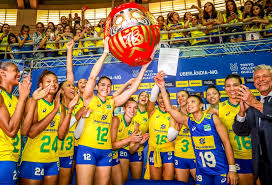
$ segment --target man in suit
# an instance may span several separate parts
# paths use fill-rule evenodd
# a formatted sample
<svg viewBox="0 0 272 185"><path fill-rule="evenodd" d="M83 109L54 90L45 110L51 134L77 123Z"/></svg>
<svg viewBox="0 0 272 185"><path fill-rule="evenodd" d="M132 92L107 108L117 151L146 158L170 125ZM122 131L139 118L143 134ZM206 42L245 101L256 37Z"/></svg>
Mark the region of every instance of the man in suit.
<svg viewBox="0 0 272 185"><path fill-rule="evenodd" d="M240 105L240 110L236 117L235 121L233 125L233 129L236 134L240 136L246 136L251 135L252 143L252 158L253 172L256 178L260 178L261 185L272 185L272 70L271 66L267 65L259 65L254 68L254 72L253 77L254 81L254 85L261 95L261 99L259 102L246 86L242 85L239 89L238 93L241 98Z"/></svg>

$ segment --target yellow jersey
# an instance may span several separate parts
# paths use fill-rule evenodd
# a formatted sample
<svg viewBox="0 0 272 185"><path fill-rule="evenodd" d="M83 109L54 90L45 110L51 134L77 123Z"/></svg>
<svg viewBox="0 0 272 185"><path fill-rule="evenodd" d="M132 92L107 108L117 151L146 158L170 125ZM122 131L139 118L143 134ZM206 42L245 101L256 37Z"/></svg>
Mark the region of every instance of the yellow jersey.
<svg viewBox="0 0 272 185"><path fill-rule="evenodd" d="M78 102L74 108L74 109L78 109L79 111L84 105L83 100L80 96L80 98ZM79 140L80 139L75 139L75 141L74 146L78 146ZM76 123L76 125L77 125L77 124Z"/></svg>
<svg viewBox="0 0 272 185"><path fill-rule="evenodd" d="M2 40L1 45L8 44L8 35L6 35ZM7 46L1 46L0 49L0 51L6 51L7 50ZM0 33L0 38L3 34L4 33Z"/></svg>
<svg viewBox="0 0 272 185"><path fill-rule="evenodd" d="M175 32L177 33L172 33L170 34L170 38L171 40L184 38L185 37L183 33L184 32ZM184 28L184 22L179 22L176 24L169 24L167 25L171 28L177 26L183 26ZM171 41L171 43L178 42L185 42L181 40L178 41Z"/></svg>
<svg viewBox="0 0 272 185"><path fill-rule="evenodd" d="M79 141L79 145L82 145L98 149L112 149L111 137L111 133L110 132L111 128L112 116L114 108L114 101L111 97L107 97L106 101L102 101L99 97L95 96L94 96L91 101L89 105L86 107L90 110L93 110L89 117L85 119L85 124L84 129Z"/></svg>
<svg viewBox="0 0 272 185"><path fill-rule="evenodd" d="M21 139L20 128L15 138L12 138L8 136L4 133L2 129L0 129L0 161L11 161L18 162L19 157L21 148ZM8 110L10 117L12 116L15 111L17 104L18 100L16 96L12 95L1 89L0 90L0 94L2 95L5 105Z"/></svg>
<svg viewBox="0 0 272 185"><path fill-rule="evenodd" d="M143 112L141 112L139 108L138 108L136 116L134 116L133 120L137 123L139 124L139 132L143 133L142 134L142 135L148 132L148 126L149 128L148 121L148 113L147 111ZM144 146L142 144L137 151L142 151L144 150Z"/></svg>
<svg viewBox="0 0 272 185"><path fill-rule="evenodd" d="M230 23L236 23L240 22L239 19L242 20L243 19L242 12L239 10L237 10L237 15L238 13L237 18L234 19L229 22ZM225 23L226 23L228 18L227 19L227 15L225 12L222 16Z"/></svg>
<svg viewBox="0 0 272 185"><path fill-rule="evenodd" d="M159 108L156 108L155 112L153 114L149 119L149 147L150 151L154 151L156 150L160 152L165 152L174 151L174 143L167 140L168 129L170 124L170 118L171 118L170 114L166 112L162 112Z"/></svg>
<svg viewBox="0 0 272 185"><path fill-rule="evenodd" d="M219 117L222 123L226 126L228 133L231 145L234 153L234 157L237 159L252 159L252 152L251 137L249 136L237 136L234 132L232 128L232 126L234 122L235 117L238 113L240 109L240 104L236 105L232 105L228 100L219 103Z"/></svg>
<svg viewBox="0 0 272 185"><path fill-rule="evenodd" d="M124 114L120 114L122 115L117 115L117 116L119 119L119 124L118 128L116 141L120 141L129 137L132 135L135 129L135 122L132 120L130 124L128 125L125 120ZM128 145L121 147L124 149L129 150L129 144L126 144Z"/></svg>
<svg viewBox="0 0 272 185"><path fill-rule="evenodd" d="M192 38L197 37L206 36L206 34L201 30L193 30L195 31L190 31L191 35ZM198 43L207 42L208 42L208 39L206 38L194 38L196 39L192 39L191 38L190 43L192 46ZM191 28L193 27L190 23L190 28Z"/></svg>
<svg viewBox="0 0 272 185"><path fill-rule="evenodd" d="M96 43L96 47L103 47L104 43L103 45L103 40L97 40ZM95 27L95 30L97 33L100 32L101 28L99 27ZM102 37L103 39L104 35L104 33L103 31L99 37Z"/></svg>
<svg viewBox="0 0 272 185"><path fill-rule="evenodd" d="M43 163L56 162L59 160L58 153L58 130L60 119L60 110L55 116L54 118L49 124L44 131L43 131L38 135L34 138L28 138L24 149L22 155L22 161L37 162ZM38 122L39 121L45 118L49 113L53 111L54 107L54 101L51 103L47 102L45 99L41 99L37 101Z"/></svg>
<svg viewBox="0 0 272 185"><path fill-rule="evenodd" d="M84 48L84 52L93 51L96 49L94 47L96 46L94 41L84 41L84 47L89 47L85 49ZM94 36L88 33L84 33L84 39L90 38L94 38L92 37Z"/></svg>
<svg viewBox="0 0 272 185"><path fill-rule="evenodd" d="M71 128L70 127L66 136L63 140L59 140L58 146L59 156L60 157L68 157L73 156L74 152L75 139L74 136L75 129L77 125L78 124L74 124ZM75 116L78 111L79 111L81 107L79 106L75 106L72 112L72 113L71 117ZM68 108L65 107L67 114Z"/></svg>
<svg viewBox="0 0 272 185"><path fill-rule="evenodd" d="M174 155L177 157L188 159L195 159L195 155L193 147L191 138L190 129L188 127L184 126L182 126L182 127L177 137L176 136L175 148Z"/></svg>

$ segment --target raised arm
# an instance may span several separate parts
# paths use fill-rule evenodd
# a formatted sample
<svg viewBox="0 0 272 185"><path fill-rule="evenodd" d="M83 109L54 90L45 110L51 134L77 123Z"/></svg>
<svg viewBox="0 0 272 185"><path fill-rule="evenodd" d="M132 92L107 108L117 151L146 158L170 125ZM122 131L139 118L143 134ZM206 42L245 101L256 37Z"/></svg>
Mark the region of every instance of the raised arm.
<svg viewBox="0 0 272 185"><path fill-rule="evenodd" d="M109 49L108 43L109 37L107 37L104 42L104 52L93 67L87 82L83 95L83 99L89 101L93 98L94 94L94 90L96 82L96 79L101 70L102 67L107 56L108 55Z"/></svg>
<svg viewBox="0 0 272 185"><path fill-rule="evenodd" d="M10 117L7 107L5 105L2 95L0 95L0 110L1 114L0 119L0 127L7 136L11 137L15 137L20 127L20 124L23 117L24 109L26 101L30 92L31 84L30 79L30 75L28 75L24 80L22 84L20 82L19 87L19 96L17 105L14 112L12 116Z"/></svg>
<svg viewBox="0 0 272 185"><path fill-rule="evenodd" d="M136 92L143 78L144 74L150 63L147 63L142 66L141 70L138 75L134 82L129 89L124 92L118 96L116 97L114 97L114 106L117 107L123 105L131 96L132 95Z"/></svg>
<svg viewBox="0 0 272 185"><path fill-rule="evenodd" d="M54 109L43 119L39 121L38 120L38 114L36 109L36 114L34 116L33 123L29 131L28 136L33 139L34 138L42 132L44 131L44 130L50 123L52 121L59 110L60 104L60 91L59 91L56 96L54 104ZM37 106L36 108L37 109Z"/></svg>
<svg viewBox="0 0 272 185"><path fill-rule="evenodd" d="M167 92L165 88L165 83L163 77L165 76L162 74L160 78L156 78L155 81L156 83L159 87L160 88L166 110L173 118L176 122L184 125L188 127L188 116L181 112L173 108L172 106L169 98Z"/></svg>
<svg viewBox="0 0 272 185"><path fill-rule="evenodd" d="M67 61L66 68L67 72L66 73L67 81L74 83L73 67L72 54L73 47L74 45L74 41L72 40L68 42L66 48L67 46Z"/></svg>
<svg viewBox="0 0 272 185"><path fill-rule="evenodd" d="M231 145L229 139L228 135L227 130L224 125L223 125L218 117L219 116L213 115L213 119L217 132L218 133L221 140L224 146L225 151L229 166L229 172L227 177L228 179L227 181L228 185L231 181L231 184L237 184L238 182L238 176L236 172L235 162L234 160L234 156Z"/></svg>
<svg viewBox="0 0 272 185"><path fill-rule="evenodd" d="M132 85L135 79L133 78L127 81L127 82L114 92L112 96L114 97L112 98L116 97L124 92L128 87Z"/></svg>

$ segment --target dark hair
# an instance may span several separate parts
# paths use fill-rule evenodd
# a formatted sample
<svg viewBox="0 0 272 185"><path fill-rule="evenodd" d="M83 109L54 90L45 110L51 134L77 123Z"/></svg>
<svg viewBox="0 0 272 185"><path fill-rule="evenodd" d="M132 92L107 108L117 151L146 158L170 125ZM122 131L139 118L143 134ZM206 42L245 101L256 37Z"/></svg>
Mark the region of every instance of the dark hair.
<svg viewBox="0 0 272 185"><path fill-rule="evenodd" d="M24 26L23 24L20 31L21 35L24 29L28 29L30 32L30 27L24 24Z"/></svg>
<svg viewBox="0 0 272 185"><path fill-rule="evenodd" d="M64 28L63 32L66 28L67 27L71 28L70 29L70 33L74 32L73 31L72 27L68 25L65 25Z"/></svg>
<svg viewBox="0 0 272 185"><path fill-rule="evenodd" d="M178 13L174 11L169 14L168 13L167 21L167 25L170 21L173 22L173 17L175 13Z"/></svg>
<svg viewBox="0 0 272 185"><path fill-rule="evenodd" d="M135 102L137 105L137 103L134 98L130 97L123 105L123 107L126 107L129 102Z"/></svg>
<svg viewBox="0 0 272 185"><path fill-rule="evenodd" d="M112 82L110 78L106 76L101 76L98 81L97 84L98 85L101 81L101 80L105 79L109 80L111 85L112 85Z"/></svg>
<svg viewBox="0 0 272 185"><path fill-rule="evenodd" d="M55 26L53 22L48 22L47 26L48 28L48 24L53 24L53 31L55 31Z"/></svg>
<svg viewBox="0 0 272 185"><path fill-rule="evenodd" d="M184 21L188 20L186 18L187 13L191 13L189 12L185 12L183 19Z"/></svg>
<svg viewBox="0 0 272 185"><path fill-rule="evenodd" d="M189 92L186 90L181 90L176 93L178 94L180 92L185 92L189 97Z"/></svg>
<svg viewBox="0 0 272 185"><path fill-rule="evenodd" d="M190 95L188 98L194 97L198 99L200 103L204 104L204 103L203 99L199 96L194 94L195 95Z"/></svg>
<svg viewBox="0 0 272 185"><path fill-rule="evenodd" d="M142 93L147 93L149 95L146 91L141 91L138 96L139 97L140 97Z"/></svg>
<svg viewBox="0 0 272 185"><path fill-rule="evenodd" d="M78 83L81 79L85 79L86 80L85 78L82 78L78 80L76 84L76 87L78 87Z"/></svg>
<svg viewBox="0 0 272 185"><path fill-rule="evenodd" d="M263 7L259 4L255 4L252 6L251 13L251 17L252 17L256 16L253 14L253 8L254 6L258 6L260 8L260 12L258 16L262 18L264 17L264 12ZM260 24L259 22L258 25Z"/></svg>
<svg viewBox="0 0 272 185"><path fill-rule="evenodd" d="M0 62L0 69L4 70L8 69L6 68L12 65L15 65L16 66L14 63L10 62Z"/></svg>
<svg viewBox="0 0 272 185"><path fill-rule="evenodd" d="M238 15L237 8L237 6L234 0L227 0L225 4L226 6L226 17L229 18L227 17L231 16L230 12L228 8L228 3L231 2L232 2L234 7L233 12L237 15Z"/></svg>
<svg viewBox="0 0 272 185"><path fill-rule="evenodd" d="M207 2L204 6L207 4L210 4L212 7L212 14L210 17L209 15L205 10L205 9L204 7L203 16L205 20L212 19L216 19L217 17L217 12L213 3L209 2Z"/></svg>
<svg viewBox="0 0 272 185"><path fill-rule="evenodd" d="M216 86L214 85L209 85L206 90L206 92L210 89L215 89L218 93L220 96L220 93Z"/></svg>
<svg viewBox="0 0 272 185"><path fill-rule="evenodd" d="M39 88L40 84L40 82L41 84L44 78L45 77L49 75L53 75L57 77L56 74L48 70L45 70L39 75L37 83L37 88Z"/></svg>
<svg viewBox="0 0 272 185"><path fill-rule="evenodd" d="M8 36L8 43L11 44L12 44L11 39L11 37L14 37L16 41L16 43L18 43L18 39L16 35L12 33L11 32Z"/></svg>
<svg viewBox="0 0 272 185"><path fill-rule="evenodd" d="M242 83L242 81L240 75L236 74L231 74L227 75L225 79L225 84L227 80L231 78L237 79L240 83L241 85Z"/></svg>
<svg viewBox="0 0 272 185"><path fill-rule="evenodd" d="M5 25L7 25L10 29L10 25L6 23L2 24L2 26L1 32L4 31L2 30Z"/></svg>
<svg viewBox="0 0 272 185"><path fill-rule="evenodd" d="M247 0L244 4L244 6L239 9L242 11L244 11L245 5L245 4L249 2L250 4L251 2L252 7L253 7L254 3L250 0ZM251 16L251 11L250 9L250 13L247 13L243 15L244 17L242 18L245 18L249 16ZM252 8L251 8L251 9L252 9Z"/></svg>
<svg viewBox="0 0 272 185"><path fill-rule="evenodd" d="M157 17L157 21L159 18L162 18L164 22L164 17L161 15Z"/></svg>

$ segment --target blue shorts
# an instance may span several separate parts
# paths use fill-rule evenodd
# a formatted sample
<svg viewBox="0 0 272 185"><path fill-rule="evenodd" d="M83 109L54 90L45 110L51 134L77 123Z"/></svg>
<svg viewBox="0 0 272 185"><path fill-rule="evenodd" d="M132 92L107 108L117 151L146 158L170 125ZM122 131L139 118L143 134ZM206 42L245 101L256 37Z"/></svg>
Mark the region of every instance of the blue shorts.
<svg viewBox="0 0 272 185"><path fill-rule="evenodd" d="M143 151L137 152L133 153L135 154L130 154L128 150L122 148L118 151L118 155L119 159L127 159L131 162L143 162Z"/></svg>
<svg viewBox="0 0 272 185"><path fill-rule="evenodd" d="M160 152L160 153L162 164L167 163L174 163L174 152L172 151L168 152ZM154 165L154 159L153 154L154 156L154 151L151 151L149 157L149 163L150 165Z"/></svg>
<svg viewBox="0 0 272 185"><path fill-rule="evenodd" d="M73 161L77 160L76 159L78 148L78 146L74 146L74 150Z"/></svg>
<svg viewBox="0 0 272 185"><path fill-rule="evenodd" d="M0 184L3 185L14 185L16 184L17 176L17 163L13 161L0 161Z"/></svg>
<svg viewBox="0 0 272 185"><path fill-rule="evenodd" d="M175 168L182 169L194 169L196 168L196 164L195 159L187 159L174 156L175 166Z"/></svg>
<svg viewBox="0 0 272 185"><path fill-rule="evenodd" d="M112 166L116 166L116 165L120 164L120 162L119 158L115 158L117 159L112 159Z"/></svg>
<svg viewBox="0 0 272 185"><path fill-rule="evenodd" d="M144 156L143 157L144 152L142 151L138 151L134 153L135 154L130 155L130 162L143 162Z"/></svg>
<svg viewBox="0 0 272 185"><path fill-rule="evenodd" d="M235 162L237 173L244 174L253 173L252 168L252 160L250 159L235 159Z"/></svg>
<svg viewBox="0 0 272 185"><path fill-rule="evenodd" d="M59 160L60 168L72 168L73 160L73 156L69 156L71 157L59 157Z"/></svg>
<svg viewBox="0 0 272 185"><path fill-rule="evenodd" d="M21 163L20 172L20 177L23 178L37 180L43 180L43 177L46 176L58 175L59 173L59 167L58 162L44 163L32 162L24 161Z"/></svg>
<svg viewBox="0 0 272 185"><path fill-rule="evenodd" d="M196 174L196 184L203 185L228 185L227 182L227 174L217 175L208 175L203 173L199 171L197 171Z"/></svg>
<svg viewBox="0 0 272 185"><path fill-rule="evenodd" d="M97 149L81 145L79 145L76 159L76 164L86 164L98 166L112 166L112 150L110 149Z"/></svg>

